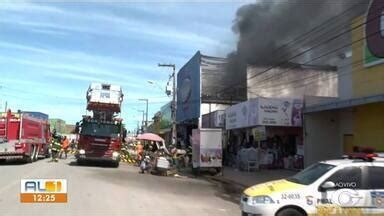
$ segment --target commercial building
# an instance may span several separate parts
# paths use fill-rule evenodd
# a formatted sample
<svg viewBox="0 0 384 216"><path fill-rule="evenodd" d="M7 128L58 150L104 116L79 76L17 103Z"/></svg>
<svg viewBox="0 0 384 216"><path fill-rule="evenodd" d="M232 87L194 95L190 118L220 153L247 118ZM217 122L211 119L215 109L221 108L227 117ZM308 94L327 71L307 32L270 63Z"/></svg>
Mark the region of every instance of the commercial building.
<svg viewBox="0 0 384 216"><path fill-rule="evenodd" d="M302 97L306 95L310 96L329 97L338 97L338 85L337 68L333 66L313 65L303 65L292 63L291 63L278 67L247 66L247 98L249 99L259 97Z"/></svg>
<svg viewBox="0 0 384 216"><path fill-rule="evenodd" d="M155 129L156 130L152 131L158 134L164 139L166 143L171 143L172 141L172 125L171 106L172 102L168 102L168 103L164 105L161 107L159 112L155 114L154 121L154 125Z"/></svg>
<svg viewBox="0 0 384 216"><path fill-rule="evenodd" d="M226 70L227 61L225 58L221 58L203 55L198 51L179 71L177 75L177 114L176 112L177 128L179 141L187 145L190 145L190 137L192 134L192 129L201 128L203 123L203 115L220 110L224 110L231 105L242 101L246 100L246 93L245 88L246 84L238 85L234 88L228 89L224 92L222 90L234 83L239 83L246 80L245 78L238 75L234 76Z"/></svg>
<svg viewBox="0 0 384 216"><path fill-rule="evenodd" d="M362 25L366 22L366 17L358 17L353 20L351 28L353 29L351 39L353 43L351 47L352 52L347 55L340 65L347 65L343 72L339 72L339 90L340 98L315 105L306 107L304 112L305 138L305 153L306 157L305 162L306 166L316 161L339 157L343 154L351 152L357 149L357 147L369 147L373 148L377 151L384 151L384 63L384 42L381 35L384 26L378 24L382 18L381 10L373 10L373 15L369 11L368 16L377 16L372 22L377 24ZM365 37L365 35L373 35L369 37Z"/></svg>

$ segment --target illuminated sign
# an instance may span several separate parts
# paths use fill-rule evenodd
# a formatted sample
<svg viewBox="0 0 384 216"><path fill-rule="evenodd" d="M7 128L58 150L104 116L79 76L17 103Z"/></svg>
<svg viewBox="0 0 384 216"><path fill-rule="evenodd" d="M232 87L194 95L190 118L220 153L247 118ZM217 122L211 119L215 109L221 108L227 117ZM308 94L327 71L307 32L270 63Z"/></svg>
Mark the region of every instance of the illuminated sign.
<svg viewBox="0 0 384 216"><path fill-rule="evenodd" d="M67 179L22 179L20 185L20 201L24 203L67 203Z"/></svg>

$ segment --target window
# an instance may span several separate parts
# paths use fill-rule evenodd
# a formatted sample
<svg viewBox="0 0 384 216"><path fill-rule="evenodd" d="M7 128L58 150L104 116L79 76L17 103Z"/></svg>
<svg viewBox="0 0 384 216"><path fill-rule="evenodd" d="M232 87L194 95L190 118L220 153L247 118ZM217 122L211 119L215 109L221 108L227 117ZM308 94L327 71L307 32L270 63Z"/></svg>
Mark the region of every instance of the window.
<svg viewBox="0 0 384 216"><path fill-rule="evenodd" d="M368 187L368 189L384 189L384 167L378 167L372 166L374 167L367 167L368 173L367 181Z"/></svg>
<svg viewBox="0 0 384 216"><path fill-rule="evenodd" d="M294 182L300 184L308 185L311 184L330 170L336 166L328 164L322 163L317 163L310 166L302 171L291 177L287 178L288 181Z"/></svg>
<svg viewBox="0 0 384 216"><path fill-rule="evenodd" d="M106 137L110 137L117 138L119 133L120 133L120 127L117 125L109 124L89 123L83 123L81 133L82 135L97 136Z"/></svg>
<svg viewBox="0 0 384 216"><path fill-rule="evenodd" d="M335 173L329 178L325 181L330 181L334 182L336 186L335 189L357 189L362 188L362 169L359 167L347 167L340 170Z"/></svg>

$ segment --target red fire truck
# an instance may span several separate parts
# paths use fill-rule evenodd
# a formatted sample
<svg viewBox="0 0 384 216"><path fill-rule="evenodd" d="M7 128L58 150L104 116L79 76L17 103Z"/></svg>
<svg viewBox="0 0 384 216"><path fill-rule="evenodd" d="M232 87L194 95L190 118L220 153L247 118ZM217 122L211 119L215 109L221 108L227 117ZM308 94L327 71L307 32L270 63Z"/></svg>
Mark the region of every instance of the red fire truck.
<svg viewBox="0 0 384 216"><path fill-rule="evenodd" d="M19 159L29 163L35 161L39 158L49 157L48 149L49 149L50 134L48 118L48 115L38 112L22 112L12 113L10 109L5 113L0 113L0 160L15 159Z"/></svg>
<svg viewBox="0 0 384 216"><path fill-rule="evenodd" d="M79 136L78 147L78 152L76 155L77 161L80 165L86 161L102 161L111 162L114 167L118 167L120 160L120 151L125 135L125 130L122 123L122 119L116 117L121 110L121 104L123 100L123 94L120 86L116 85L92 83L87 92L87 110L92 112L93 116L84 116L81 122L77 123L76 130Z"/></svg>

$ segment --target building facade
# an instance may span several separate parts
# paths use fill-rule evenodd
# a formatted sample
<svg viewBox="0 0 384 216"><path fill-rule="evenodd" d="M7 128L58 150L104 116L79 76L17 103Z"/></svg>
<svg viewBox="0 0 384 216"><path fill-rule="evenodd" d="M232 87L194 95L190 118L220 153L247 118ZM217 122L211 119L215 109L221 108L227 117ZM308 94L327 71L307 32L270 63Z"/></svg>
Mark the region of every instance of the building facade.
<svg viewBox="0 0 384 216"><path fill-rule="evenodd" d="M380 10L373 10L373 15L368 12L366 17L358 17L353 20L351 28L353 28L351 40L353 43L351 47L352 53L345 60L348 70L338 75L343 82L340 82L339 92L342 97L337 100L333 100L312 106L307 106L304 112L305 126L305 141L306 145L305 154L309 156L306 158L305 165L307 166L316 161L339 157L344 154L350 153L360 148L371 148L379 152L384 151L384 63L384 41L380 33L384 30L382 25L375 25L365 24L368 16L376 16L376 21L371 22L377 24L382 18L383 14L376 14ZM384 7L384 2L380 1L373 1L371 7L378 4ZM366 35L372 35L372 37L366 37ZM375 37L378 40L370 40Z"/></svg>
<svg viewBox="0 0 384 216"><path fill-rule="evenodd" d="M193 129L201 128L203 120L202 116L211 113L221 110L224 110L231 105L246 99L245 84L242 86L237 85L235 88L227 89L227 87L232 85L238 81L245 80L245 77L241 77L237 76L236 79L231 79L232 75L226 69L227 59L217 57L207 56L197 52L179 71L177 75L177 110L176 115L178 136L179 140L187 145L190 145L190 138Z"/></svg>

